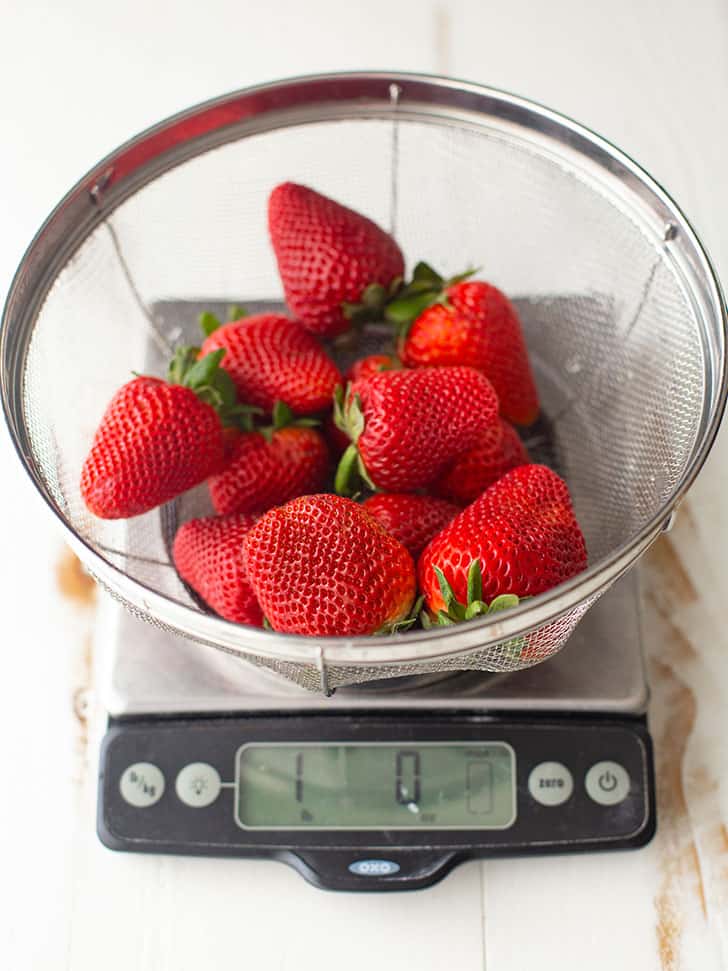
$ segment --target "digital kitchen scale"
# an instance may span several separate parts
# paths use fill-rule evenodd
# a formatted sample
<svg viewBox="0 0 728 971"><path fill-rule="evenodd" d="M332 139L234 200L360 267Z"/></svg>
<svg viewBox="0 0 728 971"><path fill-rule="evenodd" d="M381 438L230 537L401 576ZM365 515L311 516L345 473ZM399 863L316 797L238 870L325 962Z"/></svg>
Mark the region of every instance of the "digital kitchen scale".
<svg viewBox="0 0 728 971"><path fill-rule="evenodd" d="M321 887L359 890L415 888L433 883L461 860L499 855L636 847L649 841L656 823L635 570L627 572L668 524L711 449L726 402L726 310L714 269L682 211L635 162L600 137L556 112L493 88L424 75L361 71L298 78L231 93L166 120L120 147L82 178L42 226L15 275L0 326L0 393L11 436L31 481L66 531L68 541L90 573L149 627L108 603L99 640L105 653L104 700L111 719L101 755L99 832L106 845L122 850L280 858ZM84 504L78 477L101 411L131 372L163 375L174 347L199 342L198 313L242 303L250 313L280 309L280 283L266 239L265 202L273 186L295 177L389 226L409 260L425 256L452 273L476 260L513 300L524 331L541 401L541 418L523 434L530 457L564 475L589 545L590 565L583 573L504 614L436 631L326 641L236 627L210 614L176 574L169 554L177 526L210 510L208 489L193 489L151 513L125 521L97 519ZM355 340L328 346L343 373L354 358L386 346L392 330L373 321ZM525 671L494 675L471 670L515 668L527 658L551 658Z"/></svg>
<svg viewBox="0 0 728 971"><path fill-rule="evenodd" d="M341 890L401 890L429 886L463 860L501 855L634 848L648 843L656 827L651 743L646 724L647 689L640 637L637 573L632 570L589 611L565 648L554 658L528 670L505 675L472 673L391 680L339 691L327 698L307 691L266 670L144 624L108 600L102 619L105 646L102 697L111 718L101 752L98 829L102 842L112 849L141 852L275 858L293 865L311 884Z"/></svg>

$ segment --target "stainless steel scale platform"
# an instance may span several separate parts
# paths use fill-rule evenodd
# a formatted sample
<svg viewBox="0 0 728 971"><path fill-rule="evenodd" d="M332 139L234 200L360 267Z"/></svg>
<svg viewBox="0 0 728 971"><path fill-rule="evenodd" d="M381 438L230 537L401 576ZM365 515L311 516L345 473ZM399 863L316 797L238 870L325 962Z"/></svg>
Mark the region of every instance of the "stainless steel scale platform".
<svg viewBox="0 0 728 971"><path fill-rule="evenodd" d="M485 712L592 713L603 715L642 716L646 709L648 692L641 646L637 572L633 571L617 583L586 615L563 650L551 659L524 671L501 675L473 672L417 678L393 679L366 686L339 689L330 699L307 691L270 672L229 655L167 633L133 617L110 600L106 602L102 624L111 634L104 657L103 704L113 718L219 712L324 711L352 711L370 709L454 709Z"/></svg>

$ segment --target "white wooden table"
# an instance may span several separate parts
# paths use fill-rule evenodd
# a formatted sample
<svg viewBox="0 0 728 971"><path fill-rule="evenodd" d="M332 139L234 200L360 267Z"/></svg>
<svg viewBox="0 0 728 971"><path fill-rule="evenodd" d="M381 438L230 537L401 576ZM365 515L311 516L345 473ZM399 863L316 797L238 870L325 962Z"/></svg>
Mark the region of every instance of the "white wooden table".
<svg viewBox="0 0 728 971"><path fill-rule="evenodd" d="M0 559L4 611L2 703L0 710L0 836L6 897L0 912L0 954L7 969L187 971L211 968L294 969L444 968L470 969L715 969L728 967L728 525L728 428L671 532L651 553L645 568L646 635L653 692L649 717L656 744L660 821L657 839L642 852L469 864L432 889L409 895L334 895L317 892L279 863L121 856L104 850L94 837L95 755L104 720L93 699L93 605L83 582L63 560L63 544L15 459L5 432L0 440L4 554ZM728 281L728 128L728 6L721 0L618 0L598 5L577 0L393 2L207 0L202 4L132 0L119 4L3 0L0 34L0 288L3 293L32 233L59 197L93 162L133 132L191 103L252 82L300 73L361 67L435 71L487 82L548 104L594 127L632 154L669 188L691 217L721 272Z"/></svg>

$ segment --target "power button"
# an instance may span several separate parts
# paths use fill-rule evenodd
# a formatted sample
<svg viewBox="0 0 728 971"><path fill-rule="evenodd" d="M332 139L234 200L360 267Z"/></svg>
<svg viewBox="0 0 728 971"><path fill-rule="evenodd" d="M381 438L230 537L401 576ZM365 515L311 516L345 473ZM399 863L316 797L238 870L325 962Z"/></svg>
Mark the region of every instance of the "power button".
<svg viewBox="0 0 728 971"><path fill-rule="evenodd" d="M608 806L615 805L623 801L630 792L630 777L626 770L618 763L611 761L602 761L593 765L588 771L585 778L585 787L590 798L598 804Z"/></svg>

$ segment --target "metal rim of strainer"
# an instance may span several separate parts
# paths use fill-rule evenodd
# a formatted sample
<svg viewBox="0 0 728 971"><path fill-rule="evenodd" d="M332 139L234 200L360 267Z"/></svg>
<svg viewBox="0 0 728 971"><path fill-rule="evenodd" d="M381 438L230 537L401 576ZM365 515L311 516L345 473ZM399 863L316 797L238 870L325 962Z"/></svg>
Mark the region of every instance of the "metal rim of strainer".
<svg viewBox="0 0 728 971"><path fill-rule="evenodd" d="M191 638L241 656L256 654L280 661L309 664L383 666L457 655L523 634L557 619L605 590L647 549L667 523L701 468L714 441L726 402L726 340L728 317L717 275L692 226L671 197L632 159L603 138L569 118L536 103L493 88L447 78L408 73L358 72L306 76L252 87L216 98L168 118L122 145L87 173L55 208L32 241L17 270L5 304L0 333L0 392L13 443L29 476L66 531L70 545L100 583L134 609ZM35 465L23 410L23 375L33 324L59 271L88 236L122 201L168 170L215 147L250 135L294 125L357 118L422 121L466 127L526 142L562 162L570 160L578 177L609 190L611 198L678 265L695 312L700 318L706 390L698 435L691 461L669 499L631 540L569 581L490 620L387 637L308 637L280 634L236 625L174 601L133 579L100 555L70 524L52 498Z"/></svg>

